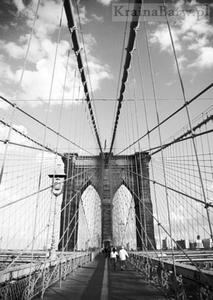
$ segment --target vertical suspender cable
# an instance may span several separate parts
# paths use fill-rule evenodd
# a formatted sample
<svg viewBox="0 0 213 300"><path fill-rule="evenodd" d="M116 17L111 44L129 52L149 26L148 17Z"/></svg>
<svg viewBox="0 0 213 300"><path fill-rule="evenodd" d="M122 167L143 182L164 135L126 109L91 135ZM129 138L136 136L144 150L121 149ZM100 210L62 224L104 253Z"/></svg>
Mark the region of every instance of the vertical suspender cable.
<svg viewBox="0 0 213 300"><path fill-rule="evenodd" d="M77 29L75 25L74 17L72 7L70 3L70 0L64 0L64 7L68 23L68 28L70 32L73 45L73 49L75 53L77 59L78 67L80 74L81 79L83 86L85 97L88 107L91 119L99 148L101 153L102 153L102 148L98 131L92 107L91 100L88 87L85 73L82 59L81 54L81 47L80 49L77 33Z"/></svg>
<svg viewBox="0 0 213 300"><path fill-rule="evenodd" d="M158 108L157 102L155 85L154 74L153 70L151 54L150 47L148 39L147 31L146 26L146 22L144 22L145 36L147 49L148 55L149 64L151 73L151 77L154 100L155 108L156 119L157 117L158 131L159 138L161 149L162 147L162 142L161 129L159 125L160 123ZM168 193L167 184L166 171L164 161L164 155L162 151L161 152L161 157L163 169L163 174L165 186L165 193L167 208L167 214L169 226L169 229L170 237L172 236L171 219L170 209ZM171 237L170 239L171 243L172 255L173 264L175 277L176 279L176 271L174 255L173 246L173 241Z"/></svg>
<svg viewBox="0 0 213 300"><path fill-rule="evenodd" d="M139 16L137 13L137 16L134 16L130 26L129 38L128 43L126 50L126 56L124 66L124 70L122 79L121 84L119 97L117 101L119 101L118 102L114 126L112 137L109 154L110 153L111 155L113 147L116 134L117 130L118 123L122 105L124 94L126 88L126 84L128 77L128 72L129 70L132 57L132 53L133 51L136 38L136 30L139 24ZM135 0L134 5L134 10L140 11L141 7L141 0Z"/></svg>
<svg viewBox="0 0 213 300"><path fill-rule="evenodd" d="M149 130L148 116L147 111L147 107L145 93L144 84L144 79L142 71L141 72L142 66L140 56L140 48L138 48L137 46L137 41L136 44L136 48L139 68L139 73L141 81L141 86L140 84L142 96L143 101L143 105L145 117L146 130L148 134L147 136L148 138L148 145L151 150L151 140ZM157 198L156 187L155 183L153 185L153 190L154 194L155 204L157 218L159 221L159 215ZM152 158L150 162L151 168L152 178L154 182L155 182L155 176L153 164L152 160ZM159 242L161 253L162 255L161 236L160 226L158 226L158 227ZM138 49L137 51L137 47Z"/></svg>
<svg viewBox="0 0 213 300"><path fill-rule="evenodd" d="M196 143L194 135L194 129L193 129L187 101L186 99L186 95L182 77L181 74L178 60L174 43L174 41L170 25L167 14L166 13L166 18L169 34L171 41L172 48L175 60L175 62L177 70L180 83L184 102L186 112L189 126L191 133L192 140L194 152L195 154L197 167L200 180L201 187L204 201L205 201L206 205L205 205L209 228L210 230L210 234L211 240L213 237L213 232L210 217L209 211L209 207L207 201L202 175L199 161L198 156ZM163 1L164 9L165 7L165 0L161 0Z"/></svg>
<svg viewBox="0 0 213 300"><path fill-rule="evenodd" d="M6 140L5 141L5 147L3 156L3 160L0 172L0 185L1 185L5 166L8 149L9 143L11 137L11 133L15 116L16 108L16 103L13 103L12 107L12 111L11 115L9 128ZM29 52L33 34L35 25L37 18L39 8L40 4L40 0L38 0L32 26L30 36L28 41L27 48L24 59L24 62L20 78L19 80L17 90L20 86L21 88L21 85L26 67L27 60Z"/></svg>

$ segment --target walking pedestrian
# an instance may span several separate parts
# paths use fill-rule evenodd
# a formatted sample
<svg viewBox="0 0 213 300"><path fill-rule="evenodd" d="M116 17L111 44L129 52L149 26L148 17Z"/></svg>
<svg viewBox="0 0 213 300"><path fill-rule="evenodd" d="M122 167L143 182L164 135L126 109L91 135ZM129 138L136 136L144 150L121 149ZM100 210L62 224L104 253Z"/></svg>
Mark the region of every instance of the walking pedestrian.
<svg viewBox="0 0 213 300"><path fill-rule="evenodd" d="M126 260L129 256L127 252L124 248L123 246L122 246L119 252L119 256L121 263L121 270L124 270L126 267Z"/></svg>
<svg viewBox="0 0 213 300"><path fill-rule="evenodd" d="M113 270L116 271L116 265L117 261L118 253L114 247L113 248L110 254L111 264L113 266Z"/></svg>

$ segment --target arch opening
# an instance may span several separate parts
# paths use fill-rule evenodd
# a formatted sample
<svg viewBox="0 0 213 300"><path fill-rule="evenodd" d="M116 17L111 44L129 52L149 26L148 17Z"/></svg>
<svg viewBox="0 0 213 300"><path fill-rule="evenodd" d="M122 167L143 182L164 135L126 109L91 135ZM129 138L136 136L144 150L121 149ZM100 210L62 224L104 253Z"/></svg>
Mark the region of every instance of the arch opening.
<svg viewBox="0 0 213 300"><path fill-rule="evenodd" d="M128 250L137 250L136 228L135 207L134 199L132 195L125 185L122 184L118 189L113 197L112 220L113 243L117 247L124 245Z"/></svg>
<svg viewBox="0 0 213 300"><path fill-rule="evenodd" d="M79 203L78 223L77 244L76 246L77 250L86 250L94 248L101 248L101 234L102 230L101 221L101 200L98 193L92 185L89 185L84 191L81 196L81 199Z"/></svg>

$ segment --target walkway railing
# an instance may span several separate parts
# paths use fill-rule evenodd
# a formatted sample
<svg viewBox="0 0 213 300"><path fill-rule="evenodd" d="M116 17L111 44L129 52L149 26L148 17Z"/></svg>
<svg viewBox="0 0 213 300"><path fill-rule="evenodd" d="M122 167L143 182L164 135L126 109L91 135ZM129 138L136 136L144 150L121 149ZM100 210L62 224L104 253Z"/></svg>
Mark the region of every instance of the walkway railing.
<svg viewBox="0 0 213 300"><path fill-rule="evenodd" d="M174 272L174 268L172 260L168 260L165 258L156 258L132 252L130 255L130 262L141 274L144 280L145 280L149 283L161 288L168 297L175 297L175 299L194 299L209 300L213 299L213 271L201 270L200 271L194 266L189 265L181 263L175 263L176 268L176 276Z"/></svg>
<svg viewBox="0 0 213 300"><path fill-rule="evenodd" d="M28 300L33 298L40 293L42 298L47 288L53 284L59 281L61 285L61 281L66 279L67 275L86 264L93 260L95 253L91 252L81 252L77 253L73 253L68 255L64 255L54 260L49 260L31 263L19 266L14 267L1 272L0 277L0 299L9 300L21 300L19 299Z"/></svg>

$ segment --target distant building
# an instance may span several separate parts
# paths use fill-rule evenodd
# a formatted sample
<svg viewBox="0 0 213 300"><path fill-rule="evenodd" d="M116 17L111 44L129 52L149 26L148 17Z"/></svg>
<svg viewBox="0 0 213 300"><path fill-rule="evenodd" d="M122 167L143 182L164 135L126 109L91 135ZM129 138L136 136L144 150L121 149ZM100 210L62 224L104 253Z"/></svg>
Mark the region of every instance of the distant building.
<svg viewBox="0 0 213 300"><path fill-rule="evenodd" d="M210 238L206 239L202 239L202 242L205 250L206 249L209 250L207 249L212 249L213 245L212 243L212 239Z"/></svg>
<svg viewBox="0 0 213 300"><path fill-rule="evenodd" d="M167 240L167 236L166 238L162 240L162 248L163 250L167 250L168 249Z"/></svg>

